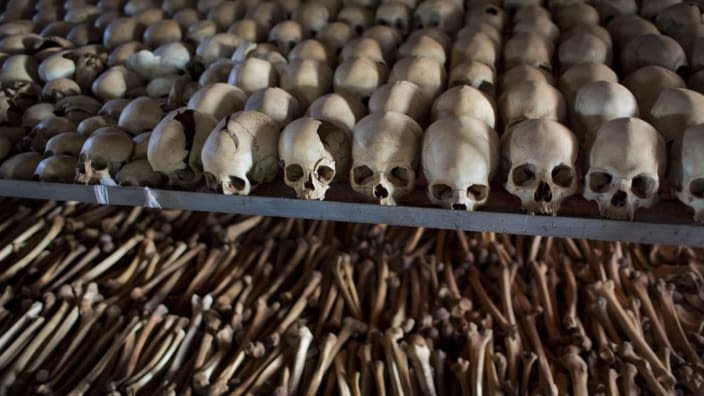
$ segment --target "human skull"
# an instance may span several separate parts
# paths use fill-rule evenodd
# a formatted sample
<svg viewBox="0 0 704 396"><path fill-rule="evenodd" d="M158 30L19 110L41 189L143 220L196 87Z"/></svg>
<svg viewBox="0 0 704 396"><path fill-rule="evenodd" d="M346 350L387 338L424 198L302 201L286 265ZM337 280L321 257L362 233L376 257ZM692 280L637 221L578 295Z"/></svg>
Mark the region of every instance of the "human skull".
<svg viewBox="0 0 704 396"><path fill-rule="evenodd" d="M664 34L674 38L685 48L685 43L690 41L692 37L691 33L696 32L702 23L702 13L698 5L691 1L674 4L662 10L655 18L656 27Z"/></svg>
<svg viewBox="0 0 704 396"><path fill-rule="evenodd" d="M61 183L71 183L73 180L74 171L77 161L76 157L68 155L56 155L45 158L39 163L34 172L33 179L44 182Z"/></svg>
<svg viewBox="0 0 704 396"><path fill-rule="evenodd" d="M86 138L75 132L63 132L49 139L46 144L44 153L45 157L62 154L78 157Z"/></svg>
<svg viewBox="0 0 704 396"><path fill-rule="evenodd" d="M667 88L686 88L686 84L678 74L661 66L652 65L640 68L629 75L623 80L623 85L631 91L637 100L640 111L646 119L662 91Z"/></svg>
<svg viewBox="0 0 704 396"><path fill-rule="evenodd" d="M559 82L559 89L566 98L570 111L574 110L574 102L578 92L585 85L597 81L605 81L613 83L618 83L618 76L609 66L599 63L583 63L574 65L562 73Z"/></svg>
<svg viewBox="0 0 704 396"><path fill-rule="evenodd" d="M640 8L639 13L643 18L649 19L653 19L661 12L667 8L675 4L680 4L683 0L641 0Z"/></svg>
<svg viewBox="0 0 704 396"><path fill-rule="evenodd" d="M552 58L554 50L554 45L550 41L540 34L527 32L514 35L507 42L504 48L504 61L506 69L512 68L518 65L525 64L539 67L548 71L552 71Z"/></svg>
<svg viewBox="0 0 704 396"><path fill-rule="evenodd" d="M649 21L637 15L622 15L615 18L607 25L607 29L618 49L623 50L631 40L642 35L651 34L658 34L659 31L655 25Z"/></svg>
<svg viewBox="0 0 704 396"><path fill-rule="evenodd" d="M377 200L383 205L395 205L400 198L412 191L415 185L417 167L420 159L419 154L422 136L422 129L413 119L403 114L394 112L374 113L364 118L355 126L353 134L352 153L353 165L350 173L351 185L354 190L369 197Z"/></svg>
<svg viewBox="0 0 704 396"><path fill-rule="evenodd" d="M315 39L308 39L302 41L293 48L288 54L288 60L293 61L299 59L308 59L326 63L332 67L335 65L335 60L326 46L321 42Z"/></svg>
<svg viewBox="0 0 704 396"><path fill-rule="evenodd" d="M211 189L227 195L249 195L253 186L257 184L272 181L278 173L278 143L280 131L279 124L264 113L253 111L242 111L222 119L209 135L201 152L207 185Z"/></svg>
<svg viewBox="0 0 704 396"><path fill-rule="evenodd" d="M465 26L470 26L482 23L487 23L494 27L499 31L503 31L507 17L506 13L499 4L493 3L490 0L485 2L478 2L478 4L474 4L470 3L465 17Z"/></svg>
<svg viewBox="0 0 704 396"><path fill-rule="evenodd" d="M15 155L3 161L0 167L0 179L27 180L31 180L37 166L42 160L42 154L35 152L23 152Z"/></svg>
<svg viewBox="0 0 704 396"><path fill-rule="evenodd" d="M196 59L207 65L220 59L225 58L229 58L244 41L242 38L231 33L217 33L200 41L196 50Z"/></svg>
<svg viewBox="0 0 704 396"><path fill-rule="evenodd" d="M367 103L373 92L386 81L388 74L388 70L385 65L365 58L356 58L341 63L336 69L334 75L334 91L352 96L360 100L364 103Z"/></svg>
<svg viewBox="0 0 704 396"><path fill-rule="evenodd" d="M305 34L308 34L313 37L332 19L330 10L325 5L318 1L304 2L299 8L294 11L293 19L299 22Z"/></svg>
<svg viewBox="0 0 704 396"><path fill-rule="evenodd" d="M643 66L654 65L662 66L679 74L685 74L688 70L688 64L687 57L684 50L677 41L661 34L644 34L630 40L621 53L621 63L624 73L629 74Z"/></svg>
<svg viewBox="0 0 704 396"><path fill-rule="evenodd" d="M526 80L513 85L504 90L503 94L500 96L498 106L502 121L503 127L507 129L519 122L528 119L547 118L560 122L564 122L566 118L566 105L565 100L560 91L546 82Z"/></svg>
<svg viewBox="0 0 704 396"><path fill-rule="evenodd" d="M523 209L530 213L557 215L563 200L578 191L576 163L578 151L577 138L568 128L553 120L543 118L519 122L502 137L502 156L508 169L505 187L508 192L520 198Z"/></svg>
<svg viewBox="0 0 704 396"><path fill-rule="evenodd" d="M447 55L445 49L442 44L429 35L420 34L411 36L398 48L398 57L417 56L423 56L432 58L443 64L446 62Z"/></svg>
<svg viewBox="0 0 704 396"><path fill-rule="evenodd" d="M43 100L56 101L67 97L81 94L81 89L75 81L64 78L56 79L46 83L42 89L41 95Z"/></svg>
<svg viewBox="0 0 704 396"><path fill-rule="evenodd" d="M495 70L499 56L498 49L487 35L481 32L477 32L472 35L459 38L453 45L451 55L451 67L464 63L468 63L472 61L480 62L489 66Z"/></svg>
<svg viewBox="0 0 704 396"><path fill-rule="evenodd" d="M397 1L391 1L380 4L376 10L375 19L376 23L382 25L389 26L397 30L402 34L407 34L410 28L411 12L410 8L404 3Z"/></svg>
<svg viewBox="0 0 704 396"><path fill-rule="evenodd" d="M266 60L250 57L240 63L236 63L231 70L228 80L229 84L234 85L242 89L248 95L259 89L278 85L278 75L272 64Z"/></svg>
<svg viewBox="0 0 704 396"><path fill-rule="evenodd" d="M493 100L495 97L496 75L494 69L480 62L474 61L470 61L472 62L459 64L450 70L448 85L450 87L465 85L476 88Z"/></svg>
<svg viewBox="0 0 704 396"><path fill-rule="evenodd" d="M50 138L63 132L74 132L76 129L76 125L71 121L64 117L58 117L52 116L41 121L32 128L28 135L23 138L22 146L27 149L38 152L43 153L47 142Z"/></svg>
<svg viewBox="0 0 704 396"><path fill-rule="evenodd" d="M583 147L588 150L595 138L598 129L605 123L610 120L627 117L639 117L638 103L633 95L627 88L620 84L606 81L596 81L584 85L577 93L574 104L573 121L572 125Z"/></svg>
<svg viewBox="0 0 704 396"><path fill-rule="evenodd" d="M152 132L145 132L135 136L132 139L134 144L134 148L133 153L131 158L132 160L141 159L147 159L148 153L148 148L149 142Z"/></svg>
<svg viewBox="0 0 704 396"><path fill-rule="evenodd" d="M105 29L103 33L103 45L108 49L113 49L123 44L133 41L138 41L142 36L145 27L142 25L134 18L123 17L113 20Z"/></svg>
<svg viewBox="0 0 704 396"><path fill-rule="evenodd" d="M599 15L595 8L586 2L579 1L572 4L559 7L554 11L555 20L560 29L564 31L578 24L588 24L599 25Z"/></svg>
<svg viewBox="0 0 704 396"><path fill-rule="evenodd" d="M195 92L188 102L187 107L202 112L212 115L216 120L220 120L224 117L242 109L246 100L246 94L240 88L224 83L216 83L204 86Z"/></svg>
<svg viewBox="0 0 704 396"><path fill-rule="evenodd" d="M57 79L74 77L73 76L76 70L76 65L74 61L68 57L66 52L59 52L46 58L39 64L38 71L39 78L44 82L48 82Z"/></svg>
<svg viewBox="0 0 704 396"><path fill-rule="evenodd" d="M282 89L277 87L269 87L254 92L247 100L243 110L256 111L261 112L267 115L280 124L285 125L302 114L304 110L298 99Z"/></svg>
<svg viewBox="0 0 704 396"><path fill-rule="evenodd" d="M461 28L463 15L462 10L457 4L449 0L426 0L418 5L413 14L415 27L420 29L425 28L437 28L449 34L453 34Z"/></svg>
<svg viewBox="0 0 704 396"><path fill-rule="evenodd" d="M543 15L530 17L528 16L522 18L516 19L519 14L514 15L513 34L524 33L537 33L541 35L551 42L553 43L559 40L560 34L560 30L556 24L552 20L550 16Z"/></svg>
<svg viewBox="0 0 704 396"><path fill-rule="evenodd" d="M75 170L75 179L76 183L90 184L101 183L99 184L115 185L114 176L124 163L128 161L133 154L134 144L130 135L121 131L112 129L104 131L97 132L90 136L84 143L81 150Z"/></svg>
<svg viewBox="0 0 704 396"><path fill-rule="evenodd" d="M338 54L344 46L354 38L356 34L348 24L338 21L329 23L322 28L315 37L327 47L331 53Z"/></svg>
<svg viewBox="0 0 704 396"><path fill-rule="evenodd" d="M680 137L688 127L704 123L704 95L691 90L680 88L666 88L660 94L657 100L651 109L648 119L652 124L662 135L666 142L670 142Z"/></svg>
<svg viewBox="0 0 704 396"><path fill-rule="evenodd" d="M587 173L583 195L587 200L597 201L601 215L613 219L626 219L633 220L636 209L643 207L647 208L657 202L660 180L664 175L666 164L666 150L664 142L658 131L646 122L636 118L618 118L602 125L589 152L589 168Z"/></svg>
<svg viewBox="0 0 704 396"><path fill-rule="evenodd" d="M123 165L117 174L117 183L121 186L138 186L152 188L159 188L167 185L167 179L160 173L154 171L146 158L142 159L138 159Z"/></svg>
<svg viewBox="0 0 704 396"><path fill-rule="evenodd" d="M201 150L208 135L218 122L212 115L192 109L182 108L173 111L166 115L156 126L150 135L147 153L147 158L154 171L164 174L168 179L169 185L175 187L195 187L201 179L203 172L203 165L201 159Z"/></svg>
<svg viewBox="0 0 704 396"><path fill-rule="evenodd" d="M548 71L539 67L525 64L521 64L505 71L501 77L501 88L505 91L510 87L523 81L537 81L546 83L551 85L555 85L555 80L552 74Z"/></svg>
<svg viewBox="0 0 704 396"><path fill-rule="evenodd" d="M280 84L282 88L298 98L310 103L327 92L332 88L333 78L333 73L330 67L324 63L311 60L302 60L294 61L284 66L280 75Z"/></svg>
<svg viewBox="0 0 704 396"><path fill-rule="evenodd" d="M373 92L369 102L369 108L371 113L392 111L405 114L413 118L416 122L421 123L426 117L430 103L429 99L424 95L419 86L409 81L405 81L401 80L383 85Z"/></svg>
<svg viewBox="0 0 704 396"><path fill-rule="evenodd" d="M704 124L700 124L687 128L680 138L676 140L672 147L670 159L669 178L677 196L684 204L694 209L694 220L699 223L704 222L704 156L700 149L704 141Z"/></svg>
<svg viewBox="0 0 704 396"><path fill-rule="evenodd" d="M134 135L153 129L161 119L163 115L163 111L161 109L160 102L156 99L148 97L140 97L133 100L124 108L119 117L118 122L118 126L122 128L126 131Z"/></svg>
<svg viewBox="0 0 704 396"><path fill-rule="evenodd" d="M585 63L598 63L610 65L612 61L612 53L611 46L595 35L587 32L583 32L572 35L561 43L558 49L558 57L561 66L564 70L574 65Z"/></svg>
<svg viewBox="0 0 704 396"><path fill-rule="evenodd" d="M258 24L255 20L251 19L243 19L236 22L227 29L228 33L233 33L238 36L250 42L261 42L265 40L266 34L264 27Z"/></svg>
<svg viewBox="0 0 704 396"><path fill-rule="evenodd" d="M268 42L275 45L280 50L282 54L286 55L300 42L301 42L304 36L301 25L297 21L286 20L288 21L283 21L274 26L269 33L268 38Z"/></svg>
<svg viewBox="0 0 704 396"><path fill-rule="evenodd" d="M356 32L360 34L368 27L374 23L374 12L366 7L355 5L347 5L342 9L341 9L337 15L337 20L346 23Z"/></svg>
<svg viewBox="0 0 704 396"><path fill-rule="evenodd" d="M498 136L492 127L475 118L449 116L432 123L426 131L422 143L422 164L423 172L428 182L428 196L433 204L455 210L474 210L485 203L489 198L490 185L499 161L499 149Z"/></svg>
<svg viewBox="0 0 704 396"><path fill-rule="evenodd" d="M302 117L287 125L281 134L278 144L279 155L284 169L284 182L295 191L298 198L310 200L324 200L326 192L337 175L341 175L349 168L351 131L310 117Z"/></svg>
<svg viewBox="0 0 704 396"><path fill-rule="evenodd" d="M397 48L403 40L402 35L394 29L388 26L380 25L375 25L366 30L360 37L370 38L378 42L382 50L386 62L390 64L395 60Z"/></svg>
<svg viewBox="0 0 704 396"><path fill-rule="evenodd" d="M616 17L620 15L632 15L637 13L638 9L638 5L635 0L593 0L591 3L598 11L602 22L608 23Z"/></svg>
<svg viewBox="0 0 704 396"><path fill-rule="evenodd" d="M479 90L470 86L457 86L446 91L437 98L433 104L432 109L432 117L434 121L447 117L457 117L464 116L477 119L485 123L493 129L496 123L496 115L494 106L490 100Z"/></svg>
<svg viewBox="0 0 704 396"><path fill-rule="evenodd" d="M318 120L327 122L338 126L343 129L352 130L358 121L367 115L367 108L356 98L346 95L338 93L331 93L320 97L313 102L308 109L307 115Z"/></svg>
<svg viewBox="0 0 704 396"><path fill-rule="evenodd" d="M358 58L365 58L378 63L385 63L385 55L379 42L371 38L365 37L357 38L345 44L340 55L340 61L342 62Z"/></svg>
<svg viewBox="0 0 704 396"><path fill-rule="evenodd" d="M101 73L93 83L91 89L94 95L99 98L104 100L122 98L128 95L129 91L140 86L143 81L139 75L122 65L118 65L110 68Z"/></svg>
<svg viewBox="0 0 704 396"><path fill-rule="evenodd" d="M32 56L24 54L16 54L8 57L4 60L0 69L0 83L6 83L15 81L34 82L39 82L38 69L37 60Z"/></svg>
<svg viewBox="0 0 704 396"><path fill-rule="evenodd" d="M85 119L80 122L77 127L77 133L87 138L100 128L111 125L116 125L116 121L110 117L101 115L97 115Z"/></svg>
<svg viewBox="0 0 704 396"><path fill-rule="evenodd" d="M395 63L389 76L388 82L392 82L404 80L412 82L420 86L426 98L433 99L442 91L446 81L446 74L444 65L431 58L413 56L415 57L405 57Z"/></svg>

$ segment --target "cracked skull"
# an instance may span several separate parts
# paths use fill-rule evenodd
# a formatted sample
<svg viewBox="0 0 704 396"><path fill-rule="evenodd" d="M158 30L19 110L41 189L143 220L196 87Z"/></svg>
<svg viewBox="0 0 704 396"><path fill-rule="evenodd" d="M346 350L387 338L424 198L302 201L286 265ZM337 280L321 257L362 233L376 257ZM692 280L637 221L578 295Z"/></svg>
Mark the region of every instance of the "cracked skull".
<svg viewBox="0 0 704 396"><path fill-rule="evenodd" d="M416 178L416 171L419 161L419 153L422 136L422 129L413 119L404 114L393 112L371 114L364 118L355 126L353 134L352 153L353 163L350 176L352 188L356 191L377 200L383 205L395 205L399 199L413 190Z"/></svg>
<svg viewBox="0 0 704 396"><path fill-rule="evenodd" d="M254 185L273 180L278 173L278 142L280 133L279 124L264 113L253 111L240 111L221 120L208 137L202 149L202 157L206 180L209 188L225 194L248 195Z"/></svg>
<svg viewBox="0 0 704 396"><path fill-rule="evenodd" d="M115 129L109 129L109 130L96 132L85 141L82 147L76 167L75 179L76 183L91 184L101 183L99 184L115 185L114 176L124 163L129 160L133 152L134 144L130 135L125 132Z"/></svg>
<svg viewBox="0 0 704 396"><path fill-rule="evenodd" d="M578 152L577 139L571 131L557 121L544 119L527 120L518 124L502 137L502 155L509 172L504 186L508 192L520 198L523 209L529 213L556 215L564 198L571 196L577 191L577 175L575 163Z"/></svg>
<svg viewBox="0 0 704 396"><path fill-rule="evenodd" d="M309 117L303 117L292 122L283 131L279 139L279 153L284 169L284 182L295 191L298 198L313 200L322 200L332 181L346 170L349 164L351 131L340 128L332 124Z"/></svg>
<svg viewBox="0 0 704 396"><path fill-rule="evenodd" d="M633 220L637 208L652 206L657 200L657 193L666 167L666 151L664 141L658 132L648 123L636 118L619 118L605 123L598 131L594 142L589 153L589 168L585 180L584 198L597 202L601 215L613 219L626 219Z"/></svg>

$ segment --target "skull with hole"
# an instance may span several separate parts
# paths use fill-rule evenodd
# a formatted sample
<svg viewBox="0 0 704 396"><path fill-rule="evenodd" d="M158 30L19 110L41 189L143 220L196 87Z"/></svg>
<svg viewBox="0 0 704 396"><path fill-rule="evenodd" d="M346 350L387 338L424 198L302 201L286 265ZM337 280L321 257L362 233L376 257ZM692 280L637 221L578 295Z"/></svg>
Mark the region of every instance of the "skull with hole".
<svg viewBox="0 0 704 396"><path fill-rule="evenodd" d="M541 214L556 215L564 199L576 193L578 189L576 163L578 152L577 138L569 129L556 121L544 119L527 120L517 124L502 137L502 155L507 172L505 187L508 192L520 198L524 210L532 214Z"/></svg>
<svg viewBox="0 0 704 396"><path fill-rule="evenodd" d="M0 179L25 180L31 180L37 166L42 160L42 156L40 153L32 152L23 152L15 155L3 161L0 167Z"/></svg>
<svg viewBox="0 0 704 396"><path fill-rule="evenodd" d="M386 81L388 74L388 70L384 64L363 58L355 58L341 63L336 69L334 75L334 91L354 97L367 104L374 91Z"/></svg>
<svg viewBox="0 0 704 396"><path fill-rule="evenodd" d="M351 131L345 128L341 128L330 123L309 117L303 117L292 122L282 131L278 144L279 155L284 169L284 179L286 184L295 191L298 198L309 200L323 200L331 183L337 176L341 176L349 168Z"/></svg>
<svg viewBox="0 0 704 396"><path fill-rule="evenodd" d="M158 188L168 185L168 180L162 173L156 172L152 169L151 165L147 159L144 158L135 160L126 164L121 167L117 175L117 181L119 186L137 186L153 188Z"/></svg>
<svg viewBox="0 0 704 396"><path fill-rule="evenodd" d="M625 87L617 83L602 81L596 81L585 85L578 91L575 99L572 125L583 147L588 151L595 138L598 129L607 121L619 118L640 116L637 102L632 93Z"/></svg>
<svg viewBox="0 0 704 396"><path fill-rule="evenodd" d="M450 88L464 85L473 87L479 90L493 100L496 94L495 85L496 74L493 68L480 62L474 61L468 63L464 63L454 66L450 71L448 84Z"/></svg>
<svg viewBox="0 0 704 396"><path fill-rule="evenodd" d="M33 179L37 181L59 183L71 183L73 180L74 172L78 158L70 155L60 154L45 158L38 164L34 172Z"/></svg>
<svg viewBox="0 0 704 396"><path fill-rule="evenodd" d="M652 66L646 66L639 69L627 76L623 81L623 85L631 91L637 100L640 111L646 119L662 91L668 88L686 88L686 84L679 75L663 67L654 65Z"/></svg>
<svg viewBox="0 0 704 396"><path fill-rule="evenodd" d="M424 174L428 181L428 196L433 204L455 210L473 210L487 202L489 196L490 182L494 175L499 159L499 149L498 136L493 128L476 118L448 116L435 122L426 129L422 144L422 166Z"/></svg>
<svg viewBox="0 0 704 396"><path fill-rule="evenodd" d="M699 223L704 223L704 156L701 150L702 144L704 144L704 124L699 124L686 129L681 137L673 143L670 159L669 178L674 188L676 196L686 205L690 207L694 210L694 220Z"/></svg>
<svg viewBox="0 0 704 396"><path fill-rule="evenodd" d="M253 111L241 111L222 119L209 135L202 149L201 153L207 184L210 189L229 195L248 195L256 184L272 181L276 177L278 170L278 143L280 132L280 125L264 113Z"/></svg>
<svg viewBox="0 0 704 396"><path fill-rule="evenodd" d="M657 100L651 109L648 119L652 124L662 135L666 142L670 142L680 137L688 127L704 123L704 95L694 91L682 88L666 88L660 94Z"/></svg>
<svg viewBox="0 0 704 396"><path fill-rule="evenodd" d="M463 116L475 118L485 123L491 128L495 128L496 120L496 116L494 106L490 100L478 89L468 86L457 86L446 91L435 100L432 107L432 119L435 121L447 117L458 117Z"/></svg>
<svg viewBox="0 0 704 396"><path fill-rule="evenodd" d="M560 122L564 122L566 118L566 105L565 100L560 91L551 85L545 82L528 80L517 83L506 88L499 99L498 107L504 129L507 129L517 123L527 119L547 118Z"/></svg>
<svg viewBox="0 0 704 396"><path fill-rule="evenodd" d="M636 210L641 207L648 208L657 202L660 182L664 175L666 164L666 146L660 134L648 123L636 118L619 118L606 123L599 128L594 143L589 152L589 167L585 180L585 187L583 195L587 200L597 201L601 215L613 219L626 219L633 220Z"/></svg>
<svg viewBox="0 0 704 396"><path fill-rule="evenodd" d="M348 95L337 93L331 93L320 97L311 104L307 111L307 115L318 120L325 121L349 130L352 130L358 121L367 115L367 108L357 99Z"/></svg>
<svg viewBox="0 0 704 396"><path fill-rule="evenodd" d="M216 125L217 121L212 115L192 109L182 108L173 111L166 115L156 126L150 135L147 151L147 157L154 171L164 174L168 180L168 184L173 187L184 188L193 188L200 182L203 174L203 164L201 158L201 150L208 135Z"/></svg>
<svg viewBox="0 0 704 396"><path fill-rule="evenodd" d="M401 80L383 85L373 92L369 102L369 108L371 113L392 111L402 113L409 116L419 123L423 122L428 112L430 102L421 90L419 86L409 81L403 81Z"/></svg>
<svg viewBox="0 0 704 396"><path fill-rule="evenodd" d="M355 127L353 132L352 153L353 162L350 176L352 188L359 193L376 200L383 205L395 205L400 198L412 191L415 185L417 167L420 159L419 154L423 131L419 125L411 118L403 114L394 112L374 113L362 119Z"/></svg>
<svg viewBox="0 0 704 396"><path fill-rule="evenodd" d="M114 176L124 163L128 161L133 154L134 144L130 135L124 132L111 128L110 130L100 131L93 134L83 144L75 169L75 180L77 183L115 185Z"/></svg>
<svg viewBox="0 0 704 396"><path fill-rule="evenodd" d="M303 112L303 107L295 97L282 89L277 87L269 87L254 92L247 100L244 107L245 110L261 112L268 115L275 121L282 125L286 125L294 119L300 116Z"/></svg>

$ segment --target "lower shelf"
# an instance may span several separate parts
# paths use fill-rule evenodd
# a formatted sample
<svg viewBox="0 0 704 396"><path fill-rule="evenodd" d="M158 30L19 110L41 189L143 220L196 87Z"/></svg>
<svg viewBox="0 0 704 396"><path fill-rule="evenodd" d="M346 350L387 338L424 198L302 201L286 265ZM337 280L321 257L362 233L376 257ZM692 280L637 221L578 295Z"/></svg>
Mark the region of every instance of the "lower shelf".
<svg viewBox="0 0 704 396"><path fill-rule="evenodd" d="M6 180L0 180L0 196L23 198L68 201L126 206L142 206L158 208L217 212L349 222L372 223L405 226L546 236L661 244L704 246L704 226L694 225L682 205L665 202L661 206L638 216L638 221L630 222L570 216L575 212L593 215L588 209L575 210L586 203L566 203L568 215L555 217L537 216L514 213L496 212L498 205L488 205L488 211L464 212L414 206L383 207L375 204L342 202L349 199L349 192L332 190L333 201L310 201L266 196L281 186L260 189L254 196L228 196L205 192L189 192L127 187L90 186Z"/></svg>

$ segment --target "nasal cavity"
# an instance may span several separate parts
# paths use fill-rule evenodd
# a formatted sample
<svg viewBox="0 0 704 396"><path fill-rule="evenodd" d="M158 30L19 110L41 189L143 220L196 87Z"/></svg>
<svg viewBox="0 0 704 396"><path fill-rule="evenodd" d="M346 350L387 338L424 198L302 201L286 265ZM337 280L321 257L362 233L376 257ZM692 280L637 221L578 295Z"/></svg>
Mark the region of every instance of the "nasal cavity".
<svg viewBox="0 0 704 396"><path fill-rule="evenodd" d="M315 188L312 181L312 174L311 176L310 174L308 179L304 184L304 188L308 190L314 190Z"/></svg>
<svg viewBox="0 0 704 396"><path fill-rule="evenodd" d="M465 204L455 203L457 204L453 204L452 207L453 210L467 210L467 208Z"/></svg>
<svg viewBox="0 0 704 396"><path fill-rule="evenodd" d="M552 195L551 190L548 184L544 182L540 182L534 194L534 200L540 202L550 202L552 199Z"/></svg>
<svg viewBox="0 0 704 396"><path fill-rule="evenodd" d="M617 207L624 207L626 204L627 199L627 195L626 192L619 190L612 197L611 202L612 206Z"/></svg>
<svg viewBox="0 0 704 396"><path fill-rule="evenodd" d="M389 194L386 188L385 188L381 185L376 185L374 189L374 196L381 199L382 198L387 198Z"/></svg>

